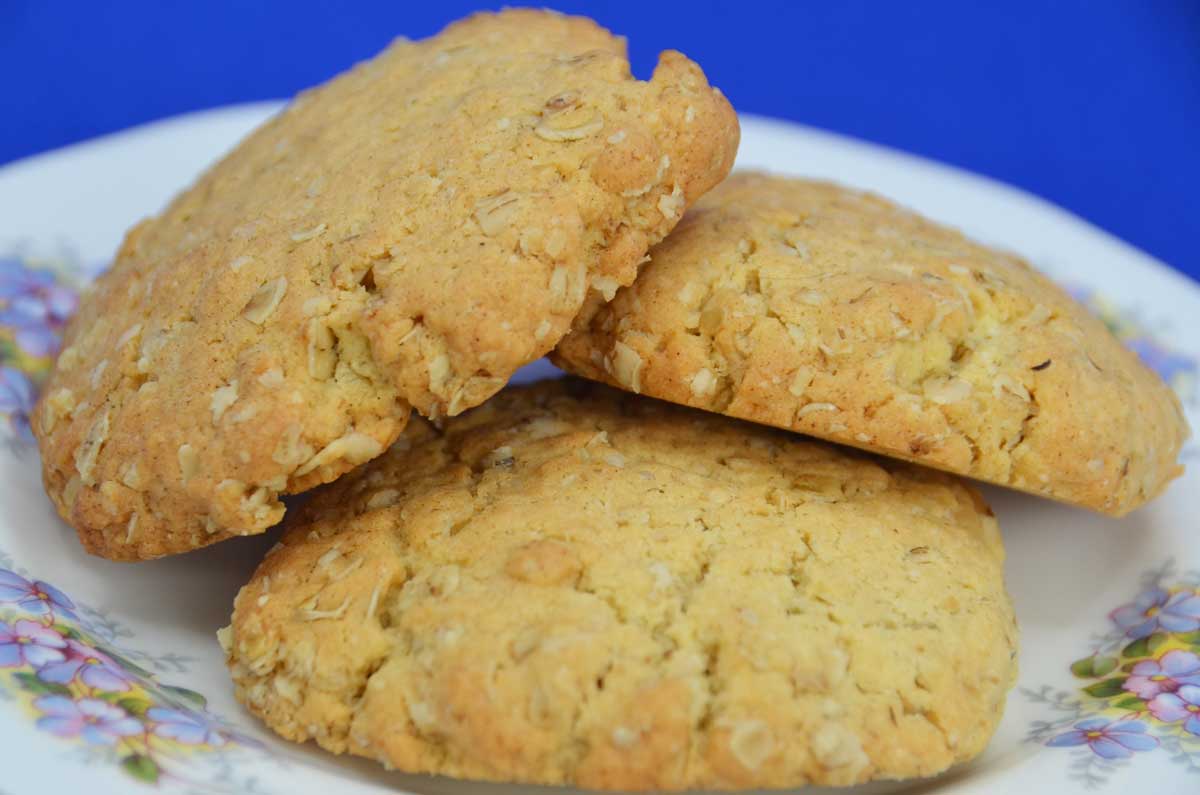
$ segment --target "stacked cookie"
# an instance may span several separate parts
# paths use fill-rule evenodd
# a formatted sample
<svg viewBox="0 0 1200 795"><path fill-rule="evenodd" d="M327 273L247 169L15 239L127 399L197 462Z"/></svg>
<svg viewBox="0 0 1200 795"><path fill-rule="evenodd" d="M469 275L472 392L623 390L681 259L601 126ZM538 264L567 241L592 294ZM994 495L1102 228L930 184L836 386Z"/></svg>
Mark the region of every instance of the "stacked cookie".
<svg viewBox="0 0 1200 795"><path fill-rule="evenodd" d="M1156 496L1175 475L1186 425L1172 392L1069 297L1018 259L983 247L881 199L820 182L730 172L739 137L735 113L693 62L666 52L649 82L632 79L622 41L588 20L516 9L465 19L428 40L402 43L292 102L155 217L135 227L82 306L35 416L48 494L89 551L116 560L146 560L265 530L285 518L283 495L316 489L236 599L232 624L220 633L240 700L283 737L374 758L393 768L474 779L629 789L784 787L930 776L979 754L994 730L1015 675L1016 633L996 519L962 474L1119 516ZM577 378L504 388L516 369L546 354Z"/></svg>

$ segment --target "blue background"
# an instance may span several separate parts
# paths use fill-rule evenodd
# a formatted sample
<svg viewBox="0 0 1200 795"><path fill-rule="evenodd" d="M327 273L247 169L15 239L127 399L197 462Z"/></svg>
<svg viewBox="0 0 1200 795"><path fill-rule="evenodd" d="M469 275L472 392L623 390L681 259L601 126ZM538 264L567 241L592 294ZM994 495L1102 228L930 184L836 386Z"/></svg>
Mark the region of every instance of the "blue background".
<svg viewBox="0 0 1200 795"><path fill-rule="evenodd" d="M780 116L904 149L999 178L1056 202L1188 273L1200 278L1200 198L1200 0L1046 0L899 2L659 2L632 3L556 2L561 10L588 13L629 38L635 73L646 77L659 50L673 46L698 61L739 110ZM158 117L240 101L286 96L376 52L395 34L423 37L481 4L464 2L334 2L330 0L170 2L0 0L0 163Z"/></svg>

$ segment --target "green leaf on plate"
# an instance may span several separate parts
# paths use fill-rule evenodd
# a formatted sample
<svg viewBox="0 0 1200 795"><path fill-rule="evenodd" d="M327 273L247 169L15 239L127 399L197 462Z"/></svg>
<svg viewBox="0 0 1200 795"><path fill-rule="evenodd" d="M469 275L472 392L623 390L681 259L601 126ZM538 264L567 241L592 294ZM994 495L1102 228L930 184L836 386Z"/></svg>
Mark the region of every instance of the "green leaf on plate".
<svg viewBox="0 0 1200 795"><path fill-rule="evenodd" d="M1113 706L1120 709L1126 709L1134 711L1140 711L1146 708L1146 702L1135 696L1130 696L1114 703Z"/></svg>
<svg viewBox="0 0 1200 795"><path fill-rule="evenodd" d="M153 679L152 673L134 663L127 658L109 648L97 646L97 648L113 659L116 662L125 670L146 679Z"/></svg>
<svg viewBox="0 0 1200 795"><path fill-rule="evenodd" d="M1071 664L1070 669L1075 676L1082 678L1097 678L1105 676L1115 670L1119 661L1113 657L1099 657L1093 656L1078 660Z"/></svg>
<svg viewBox="0 0 1200 795"><path fill-rule="evenodd" d="M27 672L19 672L13 675L23 690L39 695L53 694L71 697L71 692L67 686L58 683L46 682L38 678L35 674Z"/></svg>
<svg viewBox="0 0 1200 795"><path fill-rule="evenodd" d="M1102 698L1108 698L1122 693L1123 689L1122 685L1127 677L1114 677L1083 688L1084 692L1095 697Z"/></svg>
<svg viewBox="0 0 1200 795"><path fill-rule="evenodd" d="M126 697L118 699L116 704L127 712L137 717L144 717L148 709L152 707L153 703L144 699L133 697Z"/></svg>
<svg viewBox="0 0 1200 795"><path fill-rule="evenodd" d="M1150 652L1149 647L1149 638L1141 638L1130 643L1123 648L1121 652L1122 657L1127 658L1142 658L1148 656Z"/></svg>
<svg viewBox="0 0 1200 795"><path fill-rule="evenodd" d="M1200 631L1197 631L1188 633L1177 636L1179 641L1186 644L1193 645L1200 645Z"/></svg>
<svg viewBox="0 0 1200 795"><path fill-rule="evenodd" d="M78 630L68 625L61 623L55 624L53 628L61 634L65 638L73 640L79 640L81 636Z"/></svg>
<svg viewBox="0 0 1200 795"><path fill-rule="evenodd" d="M134 778L146 783L153 784L157 783L161 773L159 765L150 757L142 754L134 754L122 759L120 766L125 772Z"/></svg>
<svg viewBox="0 0 1200 795"><path fill-rule="evenodd" d="M202 709L206 708L207 704L206 698L200 693L181 687L169 685L162 685L161 689L168 694L181 698Z"/></svg>
<svg viewBox="0 0 1200 795"><path fill-rule="evenodd" d="M1147 643L1148 649L1151 654L1155 653L1169 638L1169 637L1166 633L1158 632L1151 635L1147 638Z"/></svg>
<svg viewBox="0 0 1200 795"><path fill-rule="evenodd" d="M1091 678L1095 676L1094 667L1095 657L1086 657L1073 662L1070 667L1071 672L1077 677L1082 678Z"/></svg>

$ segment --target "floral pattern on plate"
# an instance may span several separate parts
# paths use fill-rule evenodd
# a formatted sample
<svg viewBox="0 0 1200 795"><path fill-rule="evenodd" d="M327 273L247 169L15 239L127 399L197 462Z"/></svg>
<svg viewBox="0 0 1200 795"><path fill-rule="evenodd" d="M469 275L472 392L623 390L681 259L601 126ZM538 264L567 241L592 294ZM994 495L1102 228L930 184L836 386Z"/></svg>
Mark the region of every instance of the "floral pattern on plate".
<svg viewBox="0 0 1200 795"><path fill-rule="evenodd" d="M1121 767L1143 752L1165 753L1189 773L1200 774L1200 571L1177 572L1170 561L1143 577L1142 589L1133 599L1109 612L1109 630L1096 638L1093 653L1070 664L1071 674L1084 681L1074 693L1045 687L1023 691L1027 697L1058 714L1053 719L1033 722L1026 739L1055 748L1075 748L1070 776L1089 788L1099 788Z"/></svg>
<svg viewBox="0 0 1200 795"><path fill-rule="evenodd" d="M263 745L207 710L205 697L194 691L165 683L132 658L156 668L186 673L187 660L176 655L155 656L119 648L117 638L131 634L103 613L80 604L54 586L20 572L11 560L0 552L0 699L15 701L40 731L74 744L87 761L112 764L137 781L152 785L168 780L197 787L214 782L208 770L198 777L191 768L198 755L221 756L234 749L265 751ZM218 765L220 782L232 785L232 760L226 758Z"/></svg>
<svg viewBox="0 0 1200 795"><path fill-rule="evenodd" d="M36 399L37 389L49 371L60 344L63 328L78 304L77 276L79 269L62 262L40 261L0 255L0 419L3 429L0 436L9 446L33 443L29 417Z"/></svg>

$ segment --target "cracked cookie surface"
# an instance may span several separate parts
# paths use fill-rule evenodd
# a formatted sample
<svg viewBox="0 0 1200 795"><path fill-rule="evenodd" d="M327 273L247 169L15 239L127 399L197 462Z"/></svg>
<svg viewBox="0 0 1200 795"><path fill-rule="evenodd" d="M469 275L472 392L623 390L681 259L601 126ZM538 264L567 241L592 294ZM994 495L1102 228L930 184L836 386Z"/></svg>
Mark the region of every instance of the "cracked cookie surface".
<svg viewBox="0 0 1200 795"><path fill-rule="evenodd" d="M739 172L699 202L669 238L655 248L639 279L593 317L586 328L565 338L552 358L569 371L655 397L792 430L1118 515L1154 498L1183 468L1176 462L1188 430L1178 399L1167 386L1093 316L1045 277L1014 256L981 245L881 198L822 182Z"/></svg>
<svg viewBox="0 0 1200 795"><path fill-rule="evenodd" d="M438 430L416 418L388 453L323 490L289 519L290 527L237 597L231 627L221 631L239 699L283 737L373 758L397 769L467 778L629 789L787 787L933 775L980 752L998 723L1016 669L1014 616L1003 582L1003 551L995 520L976 492L951 476L572 379L509 389Z"/></svg>
<svg viewBox="0 0 1200 795"><path fill-rule="evenodd" d="M650 245L663 237L693 199L727 174L738 140L736 116L694 63L675 52L665 52L649 82L631 77L623 41L588 20L517 9L469 18L424 41L398 41L374 59L303 95L251 135L163 211L129 231L112 267L86 295L34 418L48 494L91 552L117 559L142 559L191 549L234 535L260 532L283 516L279 496L326 482L382 452L404 427L412 406L428 416L453 415L488 398L520 366L545 354L574 323L632 280Z"/></svg>

